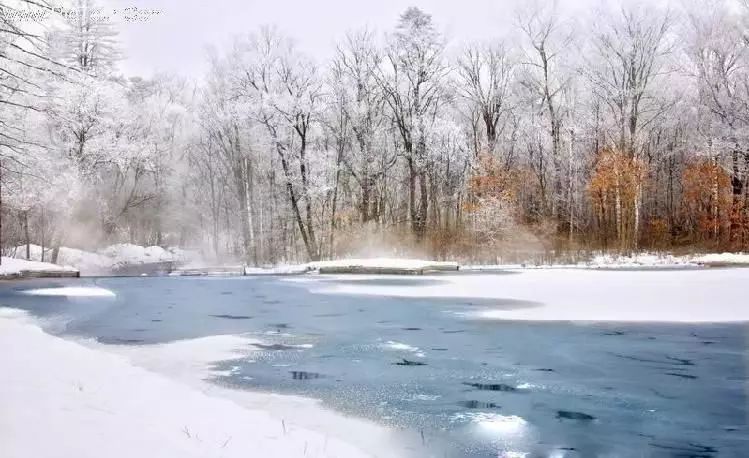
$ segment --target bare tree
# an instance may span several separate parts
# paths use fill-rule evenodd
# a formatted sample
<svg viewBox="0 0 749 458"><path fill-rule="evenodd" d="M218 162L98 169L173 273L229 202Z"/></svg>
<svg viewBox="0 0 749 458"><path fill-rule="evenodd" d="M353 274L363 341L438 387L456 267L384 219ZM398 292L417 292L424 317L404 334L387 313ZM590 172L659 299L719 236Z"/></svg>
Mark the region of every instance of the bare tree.
<svg viewBox="0 0 749 458"><path fill-rule="evenodd" d="M432 21L431 16L412 6L402 14L391 43L388 49L386 63L378 74L378 80L384 92L392 116L401 138L403 152L408 168L408 199L409 213L413 233L419 238L425 236L429 203L427 176L428 157L427 138L435 118L445 99L443 84L448 70L443 61L444 44Z"/></svg>
<svg viewBox="0 0 749 458"><path fill-rule="evenodd" d="M531 4L528 10L517 13L517 25L526 37L530 46L522 63L525 69L522 81L532 94L534 104L538 102L547 115L553 170L551 203L550 210L553 217L558 217L560 200L563 192L562 173L562 121L564 116L560 101L562 93L569 81L569 76L563 71L561 61L564 57L563 53L572 41L572 35L567 24L562 21L557 12L555 3L551 4Z"/></svg>
<svg viewBox="0 0 749 458"><path fill-rule="evenodd" d="M503 43L495 45L476 45L468 48L458 62L458 91L477 113L483 123L486 144L482 150L489 154L496 154L497 141L510 110L509 101L511 94L515 65L508 55Z"/></svg>

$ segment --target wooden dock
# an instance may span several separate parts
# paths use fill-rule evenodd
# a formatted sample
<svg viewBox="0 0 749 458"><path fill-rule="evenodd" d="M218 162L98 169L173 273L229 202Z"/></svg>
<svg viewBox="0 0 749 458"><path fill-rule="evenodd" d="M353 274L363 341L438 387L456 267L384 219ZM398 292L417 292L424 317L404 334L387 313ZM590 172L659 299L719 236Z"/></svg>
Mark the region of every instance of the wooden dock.
<svg viewBox="0 0 749 458"><path fill-rule="evenodd" d="M388 267L364 266L351 265L353 266L330 266L320 267L318 271L321 274L369 274L392 275L424 275L424 268Z"/></svg>
<svg viewBox="0 0 749 458"><path fill-rule="evenodd" d="M389 266L359 265L355 264L347 265L320 266L318 270L319 274L357 274L402 275L421 275L432 272L459 271L459 264L451 262L435 262L416 266Z"/></svg>
<svg viewBox="0 0 749 458"><path fill-rule="evenodd" d="M725 262L727 261L709 261L707 262L703 262L699 264L704 267L713 268L722 268L745 267L743 268L749 267L749 263Z"/></svg>
<svg viewBox="0 0 749 458"><path fill-rule="evenodd" d="M245 270L244 266L219 266L215 267L185 268L178 268L171 271L168 275L177 276L241 276L245 275Z"/></svg>
<svg viewBox="0 0 749 458"><path fill-rule="evenodd" d="M80 272L72 270L22 270L18 272L0 275L0 279L12 280L14 279L37 278L76 278L80 277Z"/></svg>

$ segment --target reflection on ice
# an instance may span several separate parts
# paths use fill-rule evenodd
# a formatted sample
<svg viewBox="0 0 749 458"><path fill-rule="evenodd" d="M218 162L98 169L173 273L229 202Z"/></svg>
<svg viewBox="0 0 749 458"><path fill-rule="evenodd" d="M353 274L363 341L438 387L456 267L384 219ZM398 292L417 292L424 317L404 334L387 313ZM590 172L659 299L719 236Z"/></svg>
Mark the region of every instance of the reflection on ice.
<svg viewBox="0 0 749 458"><path fill-rule="evenodd" d="M482 443L492 444L498 457L514 457L529 456L522 450L528 450L528 446L535 440L532 426L522 417L515 415L503 415L496 413L477 411L458 412L450 418L451 422L464 424L473 435L480 439Z"/></svg>
<svg viewBox="0 0 749 458"><path fill-rule="evenodd" d="M456 422L467 421L476 425L480 432L488 433L501 436L496 439L505 439L509 436L522 436L527 430L529 426L528 422L524 419L518 416L512 415L505 415L483 412L461 412L452 416L451 421Z"/></svg>
<svg viewBox="0 0 749 458"><path fill-rule="evenodd" d="M481 414L483 418L480 417L474 420L480 428L487 432L494 434L495 433L504 436L513 435L522 435L525 431L528 423L522 418L514 415L506 416L495 414Z"/></svg>

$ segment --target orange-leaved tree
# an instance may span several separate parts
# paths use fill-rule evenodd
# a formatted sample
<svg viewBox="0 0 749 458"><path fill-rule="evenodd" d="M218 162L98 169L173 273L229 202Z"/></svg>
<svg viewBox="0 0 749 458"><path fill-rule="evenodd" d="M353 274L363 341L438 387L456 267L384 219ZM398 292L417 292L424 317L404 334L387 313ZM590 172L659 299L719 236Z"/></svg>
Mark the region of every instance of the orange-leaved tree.
<svg viewBox="0 0 749 458"><path fill-rule="evenodd" d="M682 176L682 214L684 229L693 241L700 242L711 242L717 246L727 237L731 222L731 178L715 158L692 160L684 169Z"/></svg>
<svg viewBox="0 0 749 458"><path fill-rule="evenodd" d="M481 155L478 160L478 165L474 174L469 178L469 192L471 197L464 206L464 210L469 218L470 230L478 246L493 245L510 235L511 230L515 225L515 181L512 174L507 170L491 155Z"/></svg>
<svg viewBox="0 0 749 458"><path fill-rule="evenodd" d="M637 247L639 225L637 208L640 198L639 194L646 175L646 169L644 163L637 158L613 148L604 148L596 154L593 171L588 188L601 239L605 246L610 238L615 238L621 250L630 250Z"/></svg>

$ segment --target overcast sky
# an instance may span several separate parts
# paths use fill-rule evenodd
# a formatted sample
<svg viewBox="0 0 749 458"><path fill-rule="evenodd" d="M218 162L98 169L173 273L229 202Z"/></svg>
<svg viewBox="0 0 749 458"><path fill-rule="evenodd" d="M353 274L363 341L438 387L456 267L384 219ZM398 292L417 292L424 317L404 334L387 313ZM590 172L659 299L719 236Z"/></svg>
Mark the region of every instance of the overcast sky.
<svg viewBox="0 0 749 458"><path fill-rule="evenodd" d="M400 13L410 6L417 6L430 13L440 29L446 33L453 43L461 43L476 39L502 37L512 25L514 12L519 0L235 0L107 0L109 5L120 8L131 7L159 9L161 14L143 23L121 24L120 31L127 58L122 64L124 74L148 76L157 71L165 71L197 77L205 70L205 49L207 45L224 46L230 44L232 36L252 31L263 25L274 24L295 39L299 48L320 61L331 56L336 42L349 30L367 26L379 31L393 29ZM561 7L566 10L585 10L602 0L560 0Z"/></svg>

